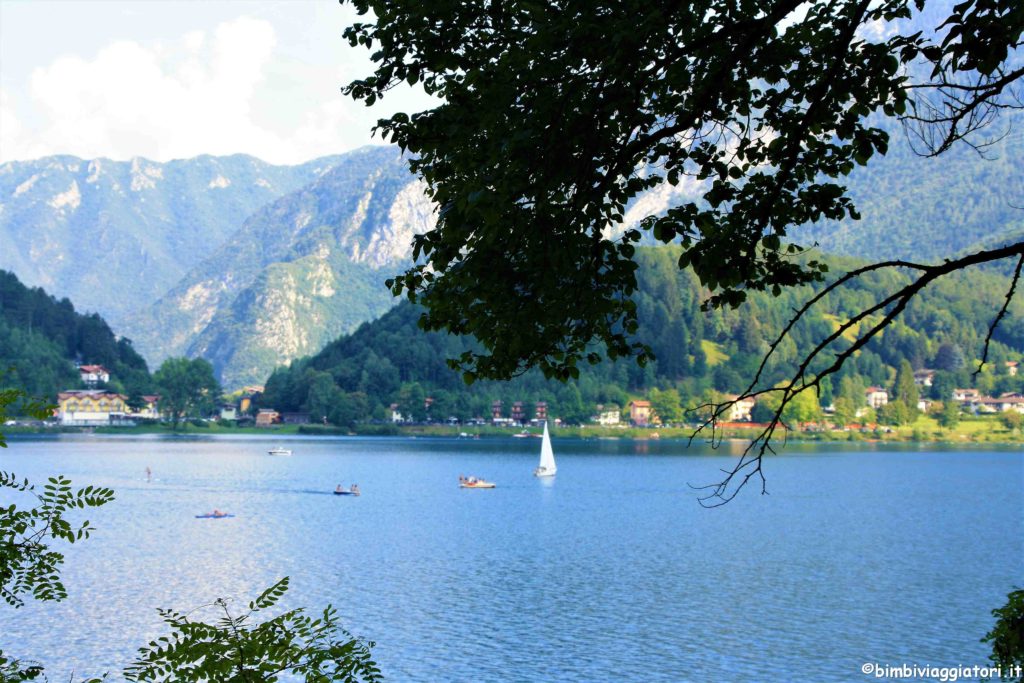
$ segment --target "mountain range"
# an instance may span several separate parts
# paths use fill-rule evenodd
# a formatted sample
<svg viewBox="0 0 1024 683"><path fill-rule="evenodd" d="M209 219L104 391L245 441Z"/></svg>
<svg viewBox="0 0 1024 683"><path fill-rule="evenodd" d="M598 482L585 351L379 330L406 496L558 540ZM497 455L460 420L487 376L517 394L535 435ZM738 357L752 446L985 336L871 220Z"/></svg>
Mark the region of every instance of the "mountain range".
<svg viewBox="0 0 1024 683"><path fill-rule="evenodd" d="M385 312L394 302L384 283L408 259L412 234L429 229L434 215L421 184L409 175L405 162L394 148L370 147L345 155L340 163L307 186L270 203L250 216L225 244L189 272L165 296L125 323L141 351L150 358L184 355L208 358L228 386L262 382L274 366L316 351L332 339Z"/></svg>
<svg viewBox="0 0 1024 683"><path fill-rule="evenodd" d="M63 156L0 165L0 264L28 284L71 299L78 309L101 313L118 333L129 338L152 366L172 355L202 356L212 361L226 387L262 382L275 366L314 353L331 340L384 313L395 303L382 282L408 264L411 236L432 226L434 211L396 148L369 147L295 166L275 166L247 156L203 157L169 162L86 160ZM1024 231L1024 171L1024 134L1019 117L1012 132L982 155L964 147L933 160L917 157L900 128L892 127L890 154L855 172L847 183L864 217L862 221L814 225L796 231L796 240L853 257L935 260ZM692 179L678 187L661 186L634 200L625 215L627 225L700 195L702 185Z"/></svg>
<svg viewBox="0 0 1024 683"><path fill-rule="evenodd" d="M393 302L383 283L408 258L411 235L432 224L432 208L395 147L368 147L339 156L322 158L297 166L273 166L248 156L204 157L161 164L141 159L124 162L57 157L0 165L0 266L17 274L25 283L71 299L81 309L99 312L154 365L171 355L203 356L211 360L228 386L262 381L276 365L315 351L331 339L384 312Z"/></svg>
<svg viewBox="0 0 1024 683"><path fill-rule="evenodd" d="M188 271L225 242L247 216L282 195L309 184L338 162L340 157L327 157L297 166L274 166L247 155L224 157L203 156L159 164L142 158L123 161L56 156L30 161L13 161L0 165L0 267L16 273L26 285L43 287L53 295L70 297L78 308L102 313L117 329L121 327L127 314L164 294Z"/></svg>

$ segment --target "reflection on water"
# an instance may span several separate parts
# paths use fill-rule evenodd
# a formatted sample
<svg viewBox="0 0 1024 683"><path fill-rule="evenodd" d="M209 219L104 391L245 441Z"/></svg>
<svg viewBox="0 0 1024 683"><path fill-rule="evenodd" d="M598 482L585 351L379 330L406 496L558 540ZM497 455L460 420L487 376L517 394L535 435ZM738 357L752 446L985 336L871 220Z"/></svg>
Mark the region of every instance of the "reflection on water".
<svg viewBox="0 0 1024 683"><path fill-rule="evenodd" d="M1024 458L1013 452L902 451L794 448L766 464L770 497L751 490L720 510L700 509L690 485L711 482L744 446L726 441L713 457L677 441L555 441L559 472L555 478L533 478L539 444L533 440L287 439L292 458L270 458L265 451L280 439L93 438L14 441L0 465L35 480L61 472L77 483L112 486L117 502L89 514L100 530L90 541L70 549L65 577L71 598L63 604L0 610L0 639L6 652L38 657L54 668L52 679L122 668L138 645L163 633L156 607L192 608L224 595L246 600L285 574L293 577L288 606L335 604L350 630L378 642L375 653L390 681L679 680L861 680L861 663L984 664L987 652L978 641L992 623L989 613L1024 576ZM469 472L497 483L495 490L460 491L457 475ZM337 482L360 482L362 497L331 495ZM194 519L215 507L237 515L229 519Z"/></svg>

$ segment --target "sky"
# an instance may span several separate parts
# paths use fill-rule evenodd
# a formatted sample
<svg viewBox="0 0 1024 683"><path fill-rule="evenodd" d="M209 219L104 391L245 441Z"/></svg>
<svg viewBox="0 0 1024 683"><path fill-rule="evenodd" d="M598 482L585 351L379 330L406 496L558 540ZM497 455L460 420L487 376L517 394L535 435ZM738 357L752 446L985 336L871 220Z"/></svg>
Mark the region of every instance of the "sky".
<svg viewBox="0 0 1024 683"><path fill-rule="evenodd" d="M0 0L0 163L58 154L126 160L137 156L159 161L209 154L247 153L273 163L289 164L382 142L370 136L374 121L395 111L416 111L431 107L434 101L409 86L395 91L371 109L340 94L341 85L372 72L367 50L349 47L341 32L357 17L352 8L327 0Z"/></svg>

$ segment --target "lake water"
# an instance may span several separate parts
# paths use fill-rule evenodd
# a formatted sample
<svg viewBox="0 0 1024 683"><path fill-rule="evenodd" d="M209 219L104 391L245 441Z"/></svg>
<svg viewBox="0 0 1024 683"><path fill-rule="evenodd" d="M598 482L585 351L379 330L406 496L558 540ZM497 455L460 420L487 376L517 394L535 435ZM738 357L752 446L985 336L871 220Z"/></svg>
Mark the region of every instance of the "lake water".
<svg viewBox="0 0 1024 683"><path fill-rule="evenodd" d="M868 681L861 664L986 665L988 648L978 641L992 625L991 610L1024 581L1024 457L1017 449L960 450L871 446L791 449L765 463L770 496L750 487L723 509L702 509L688 484L710 483L732 461L727 443L714 453L677 442L554 440L560 473L551 481L533 479L539 439L197 439L82 436L72 438L15 440L0 455L0 468L39 481L52 473L116 489L117 501L88 515L99 531L69 552L64 575L70 598L64 603L0 609L0 643L9 654L31 655L47 664L53 680L122 669L139 645L164 633L156 608L188 610L228 595L243 603L284 575L293 580L286 604L317 609L332 602L349 631L377 642L374 655L389 681ZM459 473L496 480L495 490L459 490ZM363 490L360 498L331 496L334 485L356 482ZM206 521L193 516L217 507L237 517ZM270 457L265 451L277 442L295 450L292 458Z"/></svg>

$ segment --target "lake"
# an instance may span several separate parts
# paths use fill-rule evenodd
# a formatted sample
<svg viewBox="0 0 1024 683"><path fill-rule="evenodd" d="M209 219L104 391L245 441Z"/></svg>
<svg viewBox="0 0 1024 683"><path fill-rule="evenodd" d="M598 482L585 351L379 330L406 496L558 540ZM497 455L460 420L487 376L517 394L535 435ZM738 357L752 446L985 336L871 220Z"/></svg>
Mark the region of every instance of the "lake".
<svg viewBox="0 0 1024 683"><path fill-rule="evenodd" d="M0 468L40 482L52 473L115 489L118 499L88 516L99 531L68 551L64 578L71 597L63 603L0 609L0 643L9 654L41 659L54 680L120 670L142 643L165 633L155 609L168 606L184 611L230 595L241 605L284 575L293 581L285 604L316 610L333 603L348 631L376 642L374 657L392 681L544 681L879 680L861 673L861 664L951 666L986 665L989 648L980 642L1009 591L1024 584L1024 456L1016 449L960 449L882 445L792 447L764 463L770 496L751 486L722 509L703 509L689 485L712 483L739 446L725 443L716 451L676 441L553 440L560 472L552 481L534 479L539 439L288 438L215 438L83 436L14 440L0 455ZM460 473L495 480L494 490L459 490ZM359 498L330 495L336 485L356 482L363 492ZM215 507L236 514L232 519L195 519ZM278 443L294 450L293 457L269 457L266 450Z"/></svg>

